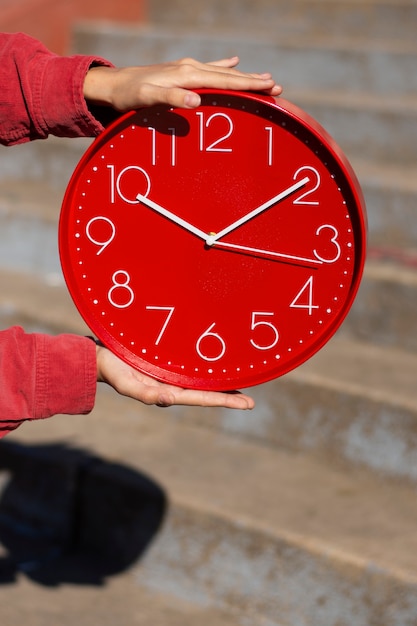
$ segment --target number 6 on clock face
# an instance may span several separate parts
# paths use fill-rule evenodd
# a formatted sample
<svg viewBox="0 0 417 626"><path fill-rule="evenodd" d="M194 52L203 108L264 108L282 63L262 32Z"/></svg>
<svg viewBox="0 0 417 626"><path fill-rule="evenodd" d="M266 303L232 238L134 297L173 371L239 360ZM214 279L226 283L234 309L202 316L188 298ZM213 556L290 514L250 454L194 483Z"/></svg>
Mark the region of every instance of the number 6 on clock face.
<svg viewBox="0 0 417 626"><path fill-rule="evenodd" d="M185 387L227 390L259 384L284 374L314 355L333 335L348 313L358 289L364 265L366 241L366 211L360 187L350 164L330 136L307 114L283 99L237 92L201 90L202 105L195 111L158 106L124 114L98 137L84 155L71 178L62 206L59 233L61 263L68 288L83 318L98 338L122 359L160 380Z"/></svg>

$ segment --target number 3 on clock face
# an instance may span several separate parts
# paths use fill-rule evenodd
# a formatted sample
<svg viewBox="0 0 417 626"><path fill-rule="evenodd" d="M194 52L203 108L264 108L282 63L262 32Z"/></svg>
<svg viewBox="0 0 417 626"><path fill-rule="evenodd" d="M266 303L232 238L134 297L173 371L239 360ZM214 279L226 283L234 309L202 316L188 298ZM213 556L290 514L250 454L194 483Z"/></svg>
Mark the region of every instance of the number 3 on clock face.
<svg viewBox="0 0 417 626"><path fill-rule="evenodd" d="M366 214L361 190L347 159L327 133L305 113L284 100L253 94L203 90L201 106L196 110L169 109L161 106L143 109L124 115L98 137L82 158L68 186L61 212L59 242L63 271L70 292L84 320L105 345L131 365L161 380L186 387L226 390L260 384L288 372L312 356L331 338L349 311L359 286L365 258Z"/></svg>

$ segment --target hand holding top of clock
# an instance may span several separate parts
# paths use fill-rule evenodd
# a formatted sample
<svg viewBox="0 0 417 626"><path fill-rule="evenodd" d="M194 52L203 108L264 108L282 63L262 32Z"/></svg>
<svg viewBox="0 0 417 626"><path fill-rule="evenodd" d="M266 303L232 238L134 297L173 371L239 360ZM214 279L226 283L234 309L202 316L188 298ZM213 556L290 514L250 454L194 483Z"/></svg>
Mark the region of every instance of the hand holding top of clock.
<svg viewBox="0 0 417 626"><path fill-rule="evenodd" d="M107 383L120 394L139 401L145 404L166 407L174 405L210 407L222 407L232 409L251 409L255 406L253 399L245 394L237 393L226 393L182 388L160 382L138 371L118 358L115 354L103 346L97 345L97 381Z"/></svg>
<svg viewBox="0 0 417 626"><path fill-rule="evenodd" d="M84 84L84 98L93 104L108 105L119 111L126 111L144 106L151 106L157 104L167 104L174 107L194 108L200 105L200 96L192 90L202 88L209 88L251 91L261 91L275 97L282 92L282 88L276 84L270 73L255 74L242 72L236 68L239 62L238 56L209 63L201 63L193 59L186 59L154 65L121 68L93 67L87 73Z"/></svg>

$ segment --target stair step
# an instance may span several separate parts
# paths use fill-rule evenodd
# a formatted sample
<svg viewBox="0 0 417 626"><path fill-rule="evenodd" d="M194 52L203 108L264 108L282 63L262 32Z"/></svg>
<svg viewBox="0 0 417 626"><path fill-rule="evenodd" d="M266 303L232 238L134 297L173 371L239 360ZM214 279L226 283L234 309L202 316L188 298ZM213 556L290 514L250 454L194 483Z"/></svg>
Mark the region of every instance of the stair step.
<svg viewBox="0 0 417 626"><path fill-rule="evenodd" d="M61 579L58 571L53 579L55 586L48 587L21 576L7 587L7 601L0 606L0 618L2 626L19 626L23 623L29 623L33 626L43 626L54 623L63 626L90 626L95 623L104 626L113 626L118 623L124 626L202 626L230 626L237 623L235 615L210 608L201 607L193 603L192 598L184 601L167 594L157 594L140 587L131 572L105 579L96 583L84 584L80 582L86 574L84 563L74 563L69 573L70 580Z"/></svg>
<svg viewBox="0 0 417 626"><path fill-rule="evenodd" d="M312 459L306 455L270 448L185 424L157 408L141 408L103 388L94 413L89 417L59 417L20 428L10 439L23 445L69 441L77 449L94 450L94 454L149 477L165 491L168 501L163 526L154 542L134 569L137 584L151 590L194 600L205 606L223 607L241 611L249 625L265 622L273 626L282 620L289 624L332 626L336 623L348 624L355 615L355 625L362 626L375 622L390 626L401 624L412 626L417 610L417 573L415 561L417 501L414 488L377 479L367 472L358 469L348 472L331 468L325 460ZM106 503L106 495L114 481L109 466L93 464L85 477L83 507L83 531L96 549L112 549L109 533L114 519L124 520L125 527L114 528L115 536L128 541L129 533L137 532L131 506L135 500L131 488L111 489L116 495Z"/></svg>
<svg viewBox="0 0 417 626"><path fill-rule="evenodd" d="M413 0L345 0L293 0L289 2L282 0L259 0L255 3L248 2L243 4L237 0L229 0L228 4L220 0L213 0L209 3L196 1L191 3L186 0L152 0L148 8L148 17L152 24L171 27L179 26L197 29L208 28L227 28L246 32L261 31L279 36L286 35L301 37L316 35L332 36L336 39L341 36L348 36L355 38L377 39L407 41L414 44L417 25L417 7Z"/></svg>
<svg viewBox="0 0 417 626"><path fill-rule="evenodd" d="M43 275L0 268L0 318L2 327L7 327L11 325L22 325L30 332L47 332L55 334L65 332L72 332L85 335L90 333L88 328L82 320L65 286L62 275L52 273Z"/></svg>
<svg viewBox="0 0 417 626"><path fill-rule="evenodd" d="M0 183L0 267L12 269L22 269L50 276L55 275L59 277L61 273L58 251L57 228L63 193L57 189L38 181L26 180L23 187L21 181L14 180Z"/></svg>
<svg viewBox="0 0 417 626"><path fill-rule="evenodd" d="M417 237L417 206L416 202L417 192L417 179L415 175L415 165L392 164L382 163L377 160L365 161L353 154L351 162L361 183L367 207L368 221L368 235L370 247L412 248L416 245Z"/></svg>
<svg viewBox="0 0 417 626"><path fill-rule="evenodd" d="M392 163L409 169L416 162L417 152L415 138L411 135L407 135L416 123L417 109L416 98L398 97L395 102L389 97L384 98L371 94L356 94L331 91L315 92L311 89L303 91L289 87L283 95L298 105L315 118L333 137L339 144L352 162L358 157L371 163L381 164L391 168Z"/></svg>
<svg viewBox="0 0 417 626"><path fill-rule="evenodd" d="M415 372L417 368L417 353L401 349L374 345L350 338L343 328L316 356L282 378L249 390L257 402L254 412L247 412L190 408L173 408L170 412L178 418L206 429L215 429L233 434L239 437L261 442L266 446L306 452L313 456L326 459L332 466L349 467L364 466L381 475L394 477L410 483L417 482L417 440L416 436L417 410L417 390L415 384ZM3 327L19 324L28 330L53 333L66 332L86 335L90 332L76 310L64 286L50 279L1 270L0 275L0 320Z"/></svg>
<svg viewBox="0 0 417 626"><path fill-rule="evenodd" d="M336 40L323 37L300 37L275 35L275 31L264 31L239 32L234 29L185 28L147 24L143 26L136 25L129 27L99 21L76 25L73 38L73 51L83 54L98 54L121 66L132 64L151 64L189 56L205 61L223 58L236 54L240 57L242 69L250 72L271 71L276 79L286 88L345 91L352 94L369 92L385 96L389 94L415 96L417 89L417 78L414 71L417 53L417 43L410 45L403 41L394 43L384 40L375 41L366 38L352 42L351 38L338 36Z"/></svg>
<svg viewBox="0 0 417 626"><path fill-rule="evenodd" d="M407 255L405 251L377 249L370 249L363 280L358 295L342 328L346 332L351 336L383 346L399 347L410 351L417 352L417 339L415 335L415 319L417 303L417 253L414 249Z"/></svg>
<svg viewBox="0 0 417 626"><path fill-rule="evenodd" d="M53 193L65 189L71 175L82 155L93 140L89 138L59 138L50 136L47 140L30 142L11 147L0 149L0 181L19 181L23 189L28 182L39 181L49 184Z"/></svg>
<svg viewBox="0 0 417 626"><path fill-rule="evenodd" d="M413 97L398 97L395 103L389 97L383 98L373 94L356 94L325 90L318 92L312 89L304 90L289 87L283 95L308 112L329 132L340 145L351 161L359 160L388 169L395 167L410 170L415 162L415 149L412 138L407 139L407 127L414 123L417 107L417 100Z"/></svg>
<svg viewBox="0 0 417 626"><path fill-rule="evenodd" d="M416 451L417 395L415 383L416 356L400 350L382 348L366 343L349 340L336 336L318 354L302 366L282 377L265 385L248 390L255 400L256 406L253 412L202 411L187 409L173 409L177 415L188 422L209 429L218 429L243 438L260 442L267 446L307 453L329 463L333 467L365 467L380 476L392 477L413 484L417 479Z"/></svg>

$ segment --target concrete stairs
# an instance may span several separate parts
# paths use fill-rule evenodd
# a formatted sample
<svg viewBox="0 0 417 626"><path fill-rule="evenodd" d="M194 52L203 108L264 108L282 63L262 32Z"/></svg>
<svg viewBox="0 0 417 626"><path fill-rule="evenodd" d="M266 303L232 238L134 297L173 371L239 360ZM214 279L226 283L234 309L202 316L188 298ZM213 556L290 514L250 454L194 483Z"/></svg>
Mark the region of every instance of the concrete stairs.
<svg viewBox="0 0 417 626"><path fill-rule="evenodd" d="M118 0L117 5L109 0L90 0L86 2L82 0L21 0L17 2L13 0L0 0L0 27L2 32L23 32L43 42L48 49L58 54L66 54L71 39L73 22L80 19L90 19L99 14L102 19L115 20L126 24L132 21L143 19L144 15L144 0Z"/></svg>
<svg viewBox="0 0 417 626"><path fill-rule="evenodd" d="M239 52L243 70L271 70L284 85L285 96L308 110L328 129L347 153L363 185L369 212L369 256L360 293L341 331L315 358L281 379L252 390L258 405L251 413L177 408L165 410L140 406L100 388L92 416L56 418L22 427L0 445L0 477L4 481L0 503L0 538L9 567L8 604L0 605L1 626L20 624L35 608L34 626L56 623L152 625L335 626L415 626L417 622L417 497L417 344L414 315L417 308L416 125L417 2L370 0L317 0L191 3L180 0L152 0L147 8L151 23L123 28L107 23L81 24L74 34L74 51L100 54L120 64L148 63L186 56L209 60ZM56 248L56 228L59 206L68 177L89 141L51 140L0 151L0 317L3 326L18 323L30 330L87 333L63 286ZM11 555L19 564L18 571L9 564Z"/></svg>

